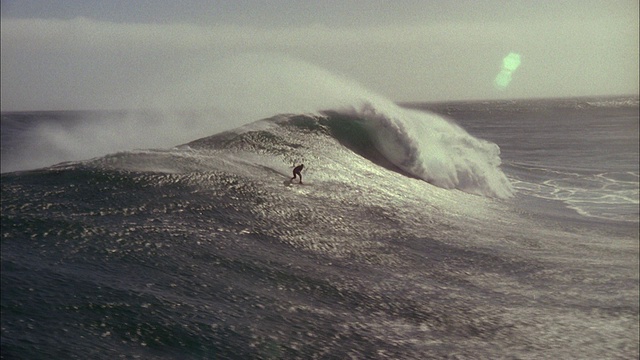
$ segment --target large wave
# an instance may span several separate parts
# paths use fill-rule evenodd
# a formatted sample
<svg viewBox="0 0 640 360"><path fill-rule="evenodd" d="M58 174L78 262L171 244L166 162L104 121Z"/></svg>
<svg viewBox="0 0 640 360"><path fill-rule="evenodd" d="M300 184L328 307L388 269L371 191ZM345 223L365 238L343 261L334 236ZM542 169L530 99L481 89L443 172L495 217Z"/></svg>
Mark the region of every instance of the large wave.
<svg viewBox="0 0 640 360"><path fill-rule="evenodd" d="M367 102L347 108L322 111L317 114L284 114L271 117L227 132L190 142L187 148L244 151L243 157L251 157L245 152L270 154L279 157L286 163L299 162L306 158L316 163L323 158L327 161L338 149L332 147L342 145L377 165L424 180L439 187L449 189L455 188L470 193L491 197L506 198L512 196L513 192L511 184L500 168L500 150L496 144L473 137L453 122L434 114L401 108L394 104ZM324 143L317 130L333 137L333 145ZM343 163L339 171L349 171L349 163Z"/></svg>
<svg viewBox="0 0 640 360"><path fill-rule="evenodd" d="M31 134L23 156L17 156L39 166L44 161L68 161L138 148L167 148L200 135L232 129L257 119L284 113L321 115L323 110L331 109L362 123L362 128L369 133L375 147L389 161L406 172L442 188L456 188L471 193L503 198L512 195L511 185L500 169L499 149L497 145L473 137L457 125L439 115L402 108L391 101L355 83L308 63L280 56L251 54L209 64L177 84L165 84L164 89L150 95L139 105L153 111L134 114L125 112L122 120L88 121L76 122L70 126L45 123ZM43 157L40 163L34 157Z"/></svg>

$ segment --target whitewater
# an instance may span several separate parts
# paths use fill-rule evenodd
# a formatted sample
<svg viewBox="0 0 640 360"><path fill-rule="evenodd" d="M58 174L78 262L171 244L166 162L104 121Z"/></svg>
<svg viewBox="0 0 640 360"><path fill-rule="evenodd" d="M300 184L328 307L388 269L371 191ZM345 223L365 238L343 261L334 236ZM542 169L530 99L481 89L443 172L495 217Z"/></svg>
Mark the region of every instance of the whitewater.
<svg viewBox="0 0 640 360"><path fill-rule="evenodd" d="M302 81L287 73L266 71L270 89L290 85L283 99L255 85L249 97L237 98L238 93L196 84L236 108L213 113L63 113L2 113L2 356L9 358L91 358L206 359L354 358L359 359L494 358L638 358L638 96L589 99L565 99L399 105L306 64L307 75ZM143 141L177 142L169 146L126 148L135 136L91 154L86 139L116 139L125 127ZM216 79L245 76L251 61L232 61ZM38 144L57 149L61 162L38 166L35 157L52 160ZM292 167L304 162L304 184L290 181ZM212 119L227 118L226 129L203 134ZM179 129L184 123L192 126L177 137L161 137L167 129ZM291 83L309 84L309 93Z"/></svg>

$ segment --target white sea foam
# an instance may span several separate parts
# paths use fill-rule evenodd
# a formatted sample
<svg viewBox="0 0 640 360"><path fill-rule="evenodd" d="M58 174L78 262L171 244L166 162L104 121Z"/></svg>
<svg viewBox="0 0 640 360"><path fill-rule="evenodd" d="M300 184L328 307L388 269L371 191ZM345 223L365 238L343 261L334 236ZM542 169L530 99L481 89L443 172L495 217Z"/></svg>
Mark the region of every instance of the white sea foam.
<svg viewBox="0 0 640 360"><path fill-rule="evenodd" d="M582 216L610 220L638 222L638 205L640 201L637 172L588 172L570 171L559 169L544 168L521 163L511 165L525 170L529 174L534 174L541 179L534 182L514 178L514 186L518 192L543 199L562 201L568 208L572 209Z"/></svg>

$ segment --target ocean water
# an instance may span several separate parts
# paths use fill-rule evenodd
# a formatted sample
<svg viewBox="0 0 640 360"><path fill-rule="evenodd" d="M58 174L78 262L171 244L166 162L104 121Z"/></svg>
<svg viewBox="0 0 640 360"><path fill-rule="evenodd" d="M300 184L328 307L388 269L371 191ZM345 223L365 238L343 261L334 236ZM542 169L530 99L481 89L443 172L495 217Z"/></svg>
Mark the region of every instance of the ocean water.
<svg viewBox="0 0 640 360"><path fill-rule="evenodd" d="M637 359L639 355L638 234L639 218L638 97L604 98L403 104L369 102L308 114L278 114L222 133L198 135L169 147L113 150L99 142L110 128L126 138L126 113L66 112L2 113L1 359L419 359L440 358L463 359ZM290 180L293 166L304 162L303 184ZM153 113L135 125L154 126ZM86 142L75 141L71 152L68 143L82 133ZM97 134L76 131L89 125Z"/></svg>

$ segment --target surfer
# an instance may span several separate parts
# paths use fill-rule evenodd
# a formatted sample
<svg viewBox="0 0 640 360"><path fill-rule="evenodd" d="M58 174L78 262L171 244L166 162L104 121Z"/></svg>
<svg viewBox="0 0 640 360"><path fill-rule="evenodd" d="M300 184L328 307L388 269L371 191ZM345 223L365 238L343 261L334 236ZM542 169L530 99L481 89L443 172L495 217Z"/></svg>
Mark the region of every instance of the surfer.
<svg viewBox="0 0 640 360"><path fill-rule="evenodd" d="M302 184L302 178L301 171L304 167L304 164L300 164L300 165L295 167L293 170L293 176L290 181L293 181L298 175L300 178L300 179L299 183Z"/></svg>

